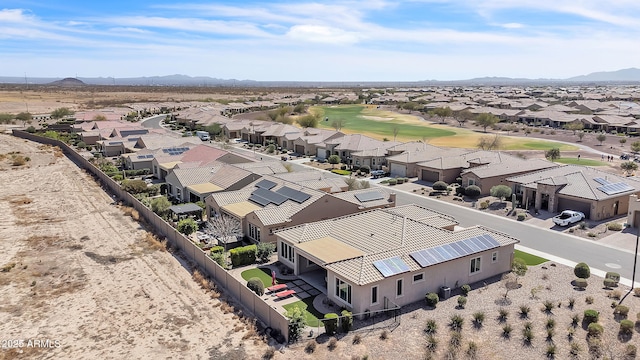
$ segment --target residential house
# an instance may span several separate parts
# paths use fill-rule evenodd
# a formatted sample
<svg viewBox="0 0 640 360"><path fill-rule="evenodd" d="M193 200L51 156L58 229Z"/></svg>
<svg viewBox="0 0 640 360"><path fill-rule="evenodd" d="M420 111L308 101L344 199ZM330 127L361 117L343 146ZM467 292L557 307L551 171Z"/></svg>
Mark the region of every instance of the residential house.
<svg viewBox="0 0 640 360"><path fill-rule="evenodd" d="M349 165L353 165L353 153L357 152L374 150L381 148L388 148L400 144L399 142L386 142L375 139L359 134L351 134L327 140L324 142L325 146L324 148L318 147L316 157L323 159L327 158L331 155L338 155L340 158L342 163Z"/></svg>
<svg viewBox="0 0 640 360"><path fill-rule="evenodd" d="M423 301L427 293L439 291L443 285L451 288L464 284L476 283L510 271L516 239L482 226L476 226L457 231L448 230L457 223L449 217L410 204L406 209L379 209L291 227L276 232L279 261L292 269L295 274L325 291L328 298L335 303L357 314Z"/></svg>
<svg viewBox="0 0 640 360"><path fill-rule="evenodd" d="M574 165L565 165L551 168L517 176L506 178L514 192L528 207L551 212L557 212L569 209L583 212L588 219L595 220L601 220L622 214L626 214L629 207L629 195L640 193L640 181L632 177L623 177L589 167Z"/></svg>
<svg viewBox="0 0 640 360"><path fill-rule="evenodd" d="M418 173L423 170L418 164L442 157L453 157L467 152L469 150L453 148L440 148L432 145L419 143L412 143L412 145L418 145L412 150L408 150L400 154L388 156L387 161L389 167L390 175L393 177L419 177ZM393 152L398 149L405 148L404 146L402 147L397 146L389 148L389 152ZM419 175L424 177L424 174ZM410 149L413 147L407 147Z"/></svg>
<svg viewBox="0 0 640 360"><path fill-rule="evenodd" d="M265 175L259 180L241 190L215 193L206 198L207 212L208 216L217 216L221 214L235 218L240 223L244 235L249 239L255 242L276 242L274 231L287 227L353 213L380 207L395 207L395 194L389 194L381 189L366 189L343 193L331 194L318 190L305 187L295 183L284 181L273 176Z"/></svg>

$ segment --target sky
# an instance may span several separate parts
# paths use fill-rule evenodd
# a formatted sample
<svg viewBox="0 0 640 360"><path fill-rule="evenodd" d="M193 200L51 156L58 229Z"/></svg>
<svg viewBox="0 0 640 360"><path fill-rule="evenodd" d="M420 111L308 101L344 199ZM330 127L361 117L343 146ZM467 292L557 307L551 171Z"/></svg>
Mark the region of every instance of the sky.
<svg viewBox="0 0 640 360"><path fill-rule="evenodd" d="M207 76L224 79L271 81L391 81L458 80L489 76L520 78L565 78L601 71L611 71L640 66L640 0L382 0L311 1L301 0L246 1L90 0L1 0L0 5L0 76L62 77L131 77L172 75Z"/></svg>

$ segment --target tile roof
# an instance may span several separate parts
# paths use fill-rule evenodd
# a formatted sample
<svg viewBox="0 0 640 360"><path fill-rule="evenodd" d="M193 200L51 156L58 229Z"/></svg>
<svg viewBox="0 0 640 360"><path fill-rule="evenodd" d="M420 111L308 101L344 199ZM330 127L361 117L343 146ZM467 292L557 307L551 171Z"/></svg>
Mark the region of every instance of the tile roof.
<svg viewBox="0 0 640 360"><path fill-rule="evenodd" d="M268 175L284 173L288 173L287 169L281 161L262 161L258 162L250 162L233 164L233 166L250 171L256 174L263 175Z"/></svg>
<svg viewBox="0 0 640 360"><path fill-rule="evenodd" d="M377 207L391 204L390 203L390 194L385 190L381 188L368 188L366 189L362 189L332 194L335 197L349 202L357 205L363 209ZM357 199L356 194L374 193L378 194L381 199L363 202Z"/></svg>
<svg viewBox="0 0 640 360"><path fill-rule="evenodd" d="M574 165L566 165L552 168L531 173L507 178L506 180L526 186L526 187L536 189L537 183L562 186L562 188L556 193L570 196L592 200L600 200L628 195L640 191L640 181L631 177L621 177L614 174L589 167ZM597 189L603 185L593 179L600 178L607 180L610 183L626 183L635 189L612 195L608 195L604 192Z"/></svg>
<svg viewBox="0 0 640 360"><path fill-rule="evenodd" d="M277 236L294 245L327 237L331 237L363 252L365 254L351 259L329 263L324 267L335 272L348 281L358 285L362 285L383 280L382 274L374 266L372 262L397 256L409 265L411 271L419 270L420 266L409 256L411 252L433 247L484 234L490 234L503 246L514 244L519 241L507 235L481 226L477 226L454 232L435 227L413 219L399 216L386 210L377 209L334 219L300 225L276 232Z"/></svg>
<svg viewBox="0 0 640 360"><path fill-rule="evenodd" d="M500 160L489 164L470 168L462 171L462 174L472 173L481 178L500 176L525 172L528 172L551 168L558 166L558 164L542 159L523 159L512 156L503 156Z"/></svg>

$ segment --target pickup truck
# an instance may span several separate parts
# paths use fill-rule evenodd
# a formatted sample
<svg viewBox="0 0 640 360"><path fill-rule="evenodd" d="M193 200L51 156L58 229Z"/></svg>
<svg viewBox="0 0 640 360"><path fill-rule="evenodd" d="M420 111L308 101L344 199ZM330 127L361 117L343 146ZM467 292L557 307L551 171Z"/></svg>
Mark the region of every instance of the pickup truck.
<svg viewBox="0 0 640 360"><path fill-rule="evenodd" d="M584 213L578 211L568 210L564 210L558 215L552 218L552 220L556 225L561 226L567 226L571 224L576 223L585 219Z"/></svg>

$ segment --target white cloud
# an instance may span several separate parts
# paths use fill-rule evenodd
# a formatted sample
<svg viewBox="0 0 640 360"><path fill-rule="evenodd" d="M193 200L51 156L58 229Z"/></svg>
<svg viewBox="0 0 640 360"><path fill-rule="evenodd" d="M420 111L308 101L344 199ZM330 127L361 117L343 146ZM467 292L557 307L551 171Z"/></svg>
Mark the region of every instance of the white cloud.
<svg viewBox="0 0 640 360"><path fill-rule="evenodd" d="M30 22L33 16L26 16L23 9L2 9L0 12L0 22L6 22L21 23Z"/></svg>
<svg viewBox="0 0 640 360"><path fill-rule="evenodd" d="M501 27L508 29L517 29L524 28L524 25L520 23L507 23L503 24L500 24Z"/></svg>
<svg viewBox="0 0 640 360"><path fill-rule="evenodd" d="M352 44L357 43L360 37L357 33L344 31L345 30L325 26L315 25L295 25L287 32L286 36L296 40L332 44Z"/></svg>

